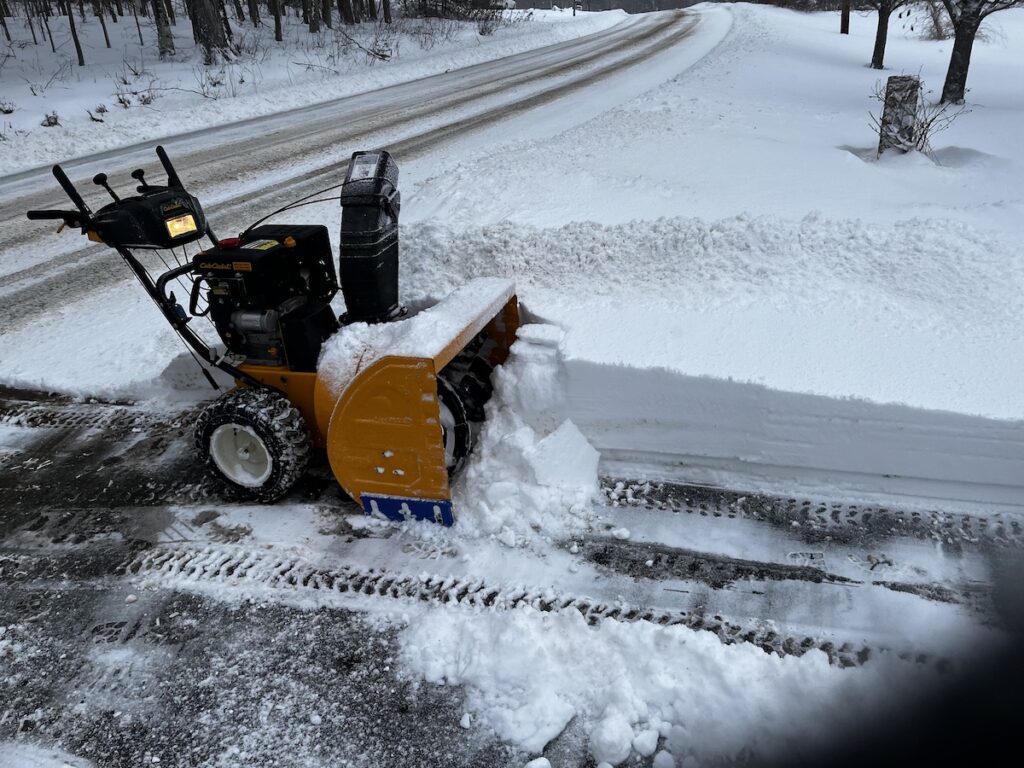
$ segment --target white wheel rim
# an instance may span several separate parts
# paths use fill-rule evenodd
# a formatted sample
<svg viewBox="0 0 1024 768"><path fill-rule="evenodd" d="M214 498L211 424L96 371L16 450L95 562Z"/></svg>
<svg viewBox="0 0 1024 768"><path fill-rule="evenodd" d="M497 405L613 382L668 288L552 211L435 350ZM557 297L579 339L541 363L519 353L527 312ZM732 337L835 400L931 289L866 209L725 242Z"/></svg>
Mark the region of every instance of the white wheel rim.
<svg viewBox="0 0 1024 768"><path fill-rule="evenodd" d="M238 485L251 488L259 487L269 478L273 468L273 463L266 445L256 432L248 426L236 424L224 424L215 429L210 440L210 454L215 464L224 476Z"/></svg>
<svg viewBox="0 0 1024 768"><path fill-rule="evenodd" d="M455 463L455 430L456 422L453 414L443 401L439 401L442 431L443 445L445 457L446 467L451 468Z"/></svg>

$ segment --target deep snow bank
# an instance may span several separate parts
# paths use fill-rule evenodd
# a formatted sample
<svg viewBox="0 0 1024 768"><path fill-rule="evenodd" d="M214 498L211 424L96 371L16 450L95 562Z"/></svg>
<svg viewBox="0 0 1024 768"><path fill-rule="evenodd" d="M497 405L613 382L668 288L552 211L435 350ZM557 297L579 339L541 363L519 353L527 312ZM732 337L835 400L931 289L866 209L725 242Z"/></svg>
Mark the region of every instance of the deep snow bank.
<svg viewBox="0 0 1024 768"><path fill-rule="evenodd" d="M746 215L723 219L670 218L613 225L581 222L551 229L510 223L454 231L437 225L416 225L404 229L403 285L449 288L476 274L497 274L516 278L526 306L540 317L566 327L568 356L595 362L664 368L687 374L755 382L781 390L863 399L1010 419L1024 418L1024 394L1018 384L1024 373L1024 260L1005 257L1013 249L998 236L957 222L913 219L887 225L811 215L798 220Z"/></svg>

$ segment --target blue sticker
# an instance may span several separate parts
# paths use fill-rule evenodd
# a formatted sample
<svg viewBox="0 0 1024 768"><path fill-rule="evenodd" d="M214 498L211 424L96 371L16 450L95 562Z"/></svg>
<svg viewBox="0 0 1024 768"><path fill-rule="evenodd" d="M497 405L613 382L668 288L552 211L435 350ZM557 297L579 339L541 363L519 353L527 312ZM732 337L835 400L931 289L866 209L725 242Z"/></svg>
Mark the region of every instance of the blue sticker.
<svg viewBox="0 0 1024 768"><path fill-rule="evenodd" d="M362 494L361 499L365 513L370 516L381 517L399 522L414 520L423 520L451 527L454 522L451 500L430 500L401 497Z"/></svg>

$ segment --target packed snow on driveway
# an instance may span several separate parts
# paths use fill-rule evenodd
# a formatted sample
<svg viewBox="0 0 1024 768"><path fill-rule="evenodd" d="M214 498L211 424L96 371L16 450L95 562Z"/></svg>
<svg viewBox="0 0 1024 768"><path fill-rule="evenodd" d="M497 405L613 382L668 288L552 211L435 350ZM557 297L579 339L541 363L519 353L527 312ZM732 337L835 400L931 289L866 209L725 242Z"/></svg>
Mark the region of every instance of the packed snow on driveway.
<svg viewBox="0 0 1024 768"><path fill-rule="evenodd" d="M402 291L412 302L440 298L473 276L514 277L529 325L498 379L478 448L454 490L462 516L452 530L353 518L354 540L340 543L315 531L322 521L307 504L267 511L225 504L222 522L248 529L237 548L210 546L210 563L285 553L321 567L422 568L424 585L436 571L541 590L565 587L623 602L684 600L642 578L625 580L585 559L576 541L598 534L609 548L638 539L780 563L827 554L842 578L794 592L775 582L756 594L725 589L728 606L742 612L763 597L790 625L884 645L895 640L924 655L961 658L999 638L966 600L925 600L876 576L878 566L923 587L975 584L992 578L987 561L924 542L864 563L839 543L744 526L723 527L681 522L599 503L597 454L685 481L740 479L756 490L785 482L858 500L921 496L981 515L993 510L1018 517L1024 501L1024 258L1021 254L1024 154L1020 143L1023 11L994 15L992 34L975 46L968 113L935 140L934 154L872 158L871 89L888 72L920 72L931 88L939 88L950 43L926 42L893 21L885 74L868 69L874 19L855 14L852 35L840 38L836 13L801 14L760 5L700 5L697 31L640 70L625 69L586 89L402 165ZM572 764L690 766L819 746L907 691L926 691L941 678L936 668L882 652L849 669L830 664L825 650L780 657L688 627L610 619L591 624L577 602L561 610L413 603L384 608L356 602L370 626L394 634L399 678L411 687L459 686L458 726L513 746L525 762L544 753L555 768L567 734L580 738ZM182 370L176 339L131 286L119 286L74 307L57 307L43 320L47 338L28 328L5 337L3 382L64 391L185 398L162 372ZM335 597L192 579L184 569L140 576L146 590L168 585L223 600L289 601L306 610L330 605ZM290 221L336 224L337 204L304 208ZM88 334L71 330L84 317L97 317ZM110 346L118 350L111 364L96 365ZM131 343L120 314L132 313Z"/></svg>

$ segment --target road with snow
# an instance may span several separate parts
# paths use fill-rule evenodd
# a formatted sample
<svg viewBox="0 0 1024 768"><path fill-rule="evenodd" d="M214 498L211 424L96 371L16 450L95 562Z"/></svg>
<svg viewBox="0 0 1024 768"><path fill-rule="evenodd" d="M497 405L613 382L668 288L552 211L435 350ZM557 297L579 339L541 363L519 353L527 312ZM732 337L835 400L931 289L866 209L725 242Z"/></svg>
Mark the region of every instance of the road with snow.
<svg viewBox="0 0 1024 768"><path fill-rule="evenodd" d="M189 190L201 200L218 233L234 232L267 212L343 180L352 151L383 146L405 162L529 110L539 108L625 68L642 66L648 58L677 45L693 32L700 18L683 12L633 16L603 32L495 61L355 96L70 160L61 165L96 210L107 196L90 182L95 173L106 172L117 189L135 168L147 168L150 180L163 178L152 149L159 143L166 148ZM65 234L59 240L39 222L26 222L23 212L32 209L73 208L46 167L0 177L0 197L6 200L0 218L0 251L9 255L0 266L0 331L18 329L48 307L71 302L112 283L129 280L124 268L105 251Z"/></svg>

